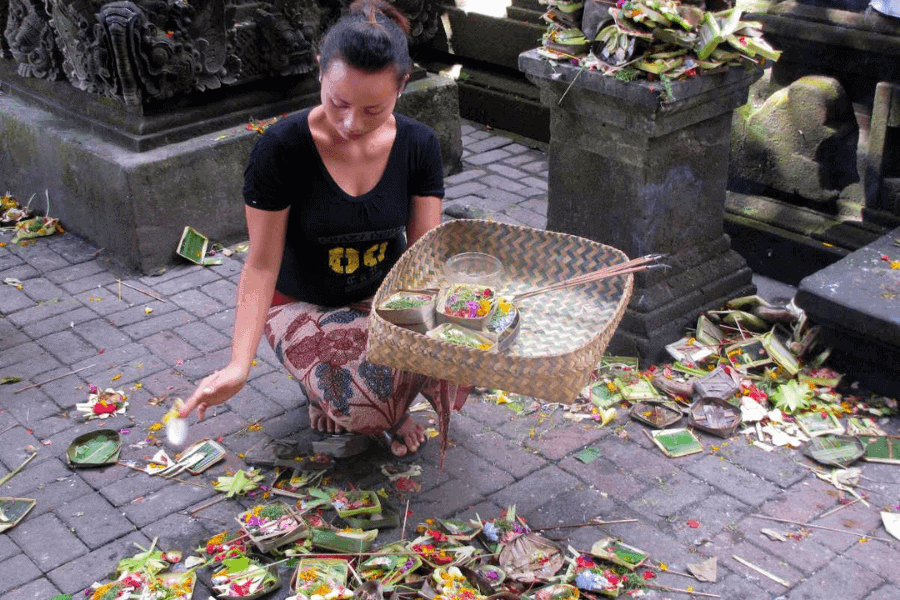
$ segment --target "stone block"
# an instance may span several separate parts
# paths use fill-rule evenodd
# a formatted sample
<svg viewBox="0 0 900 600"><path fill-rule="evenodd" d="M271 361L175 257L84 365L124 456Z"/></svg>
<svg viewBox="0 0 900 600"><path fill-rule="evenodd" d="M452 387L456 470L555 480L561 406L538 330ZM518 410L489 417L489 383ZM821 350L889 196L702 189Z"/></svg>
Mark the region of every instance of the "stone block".
<svg viewBox="0 0 900 600"><path fill-rule="evenodd" d="M85 553L88 549L53 513L48 513L33 519L25 520L14 528L8 533L23 551L42 571L47 572Z"/></svg>
<svg viewBox="0 0 900 600"><path fill-rule="evenodd" d="M0 562L0 593L6 594L37 579L41 576L41 571L29 557L23 554L19 554Z"/></svg>

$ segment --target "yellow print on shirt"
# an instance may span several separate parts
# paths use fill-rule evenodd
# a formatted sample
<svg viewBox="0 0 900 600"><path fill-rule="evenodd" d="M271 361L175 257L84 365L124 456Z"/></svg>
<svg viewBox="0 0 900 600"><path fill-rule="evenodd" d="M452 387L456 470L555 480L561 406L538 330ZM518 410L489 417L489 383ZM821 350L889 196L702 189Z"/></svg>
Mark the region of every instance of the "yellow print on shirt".
<svg viewBox="0 0 900 600"><path fill-rule="evenodd" d="M359 268L360 264L359 252L353 248L336 247L329 250L329 266L335 273L344 274L352 274ZM366 250L363 256L363 264L369 267L375 266L384 260L387 247L387 242L381 242L370 247Z"/></svg>

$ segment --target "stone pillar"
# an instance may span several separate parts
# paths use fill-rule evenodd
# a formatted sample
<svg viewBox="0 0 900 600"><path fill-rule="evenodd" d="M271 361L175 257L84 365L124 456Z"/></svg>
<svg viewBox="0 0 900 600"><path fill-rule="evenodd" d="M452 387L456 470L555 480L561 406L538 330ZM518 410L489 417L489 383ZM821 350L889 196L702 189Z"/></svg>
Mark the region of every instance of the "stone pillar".
<svg viewBox="0 0 900 600"><path fill-rule="evenodd" d="M679 338L700 312L720 307L727 299L754 292L752 273L741 256L732 250L723 224L733 110L747 102L748 88L762 73L738 68L721 73L671 83L671 97L664 100L661 82L627 82L567 64L549 62L532 50L520 54L519 67L541 90L542 102L551 108L548 229L582 236L620 249L632 258L651 253L668 254L664 262L671 267L637 274L631 302L607 353L637 355L646 363L663 357L665 345Z"/></svg>

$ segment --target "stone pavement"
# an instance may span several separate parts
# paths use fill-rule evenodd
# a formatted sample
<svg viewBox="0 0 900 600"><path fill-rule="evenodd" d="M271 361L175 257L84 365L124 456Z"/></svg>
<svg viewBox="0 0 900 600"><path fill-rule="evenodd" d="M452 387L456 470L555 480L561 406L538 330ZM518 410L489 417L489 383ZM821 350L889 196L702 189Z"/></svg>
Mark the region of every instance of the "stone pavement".
<svg viewBox="0 0 900 600"><path fill-rule="evenodd" d="M230 452L226 461L198 476L165 481L122 466L73 470L66 465L65 449L76 436L103 426L123 431L122 459L144 461L156 448L136 447L165 412L172 398L189 394L195 381L227 362L241 254L213 267L178 265L155 277L121 276L103 260L103 251L67 233L24 247L0 247L0 279L19 278L24 288L0 285L0 376L21 376L22 383L0 386L0 475L18 467L36 448L37 458L0 488L0 495L36 499L36 506L20 524L0 536L0 598L46 600L59 593L75 594L103 578L123 559L158 536L161 548L191 551L202 539L235 525L234 516L254 500L226 500L190 515L218 495L208 483L226 471L246 467L241 456L271 439L288 440L305 450L312 439L299 387L281 369L272 351L263 343L246 389L189 430L191 439L221 437ZM666 459L647 439L642 427L621 414L610 426L572 423L557 409L519 417L506 408L473 397L452 420L450 448L442 471L437 468L437 439L423 450L421 490L399 498L378 470L387 455L337 461L335 475L368 488L386 486L398 508L409 498L410 524L427 517L470 516L494 517L512 503L534 528L583 522L598 515L607 520L636 519L630 524L548 530L546 535L584 550L603 535L615 535L678 572L706 557L718 557L718 583L704 583L663 572L655 582L732 599L803 599L884 600L900 598L900 542L866 539L862 536L890 538L880 523L879 508L900 505L900 466L862 463L870 507L857 503L823 517L840 504L835 488L815 477L798 451L765 452L738 437L727 441L701 435L706 451L679 459ZM488 218L539 227L545 224L547 156L531 144L468 122L464 126L464 171L447 179L447 214ZM73 405L86 400L88 384L126 390L130 397L127 412L103 422L80 422ZM787 533L799 528L755 517L757 513L838 530L810 529L808 537L776 543L759 532L766 527ZM733 560L735 554L789 582L788 588ZM601 457L587 465L575 457L586 447L598 448ZM650 598L687 597L676 592L649 592ZM156 407L147 400L168 396L169 401ZM397 539L398 530L385 530L384 539ZM50 380L45 384L19 392L24 386ZM198 589L195 598L207 598L206 589ZM896 418L884 426L897 432Z"/></svg>

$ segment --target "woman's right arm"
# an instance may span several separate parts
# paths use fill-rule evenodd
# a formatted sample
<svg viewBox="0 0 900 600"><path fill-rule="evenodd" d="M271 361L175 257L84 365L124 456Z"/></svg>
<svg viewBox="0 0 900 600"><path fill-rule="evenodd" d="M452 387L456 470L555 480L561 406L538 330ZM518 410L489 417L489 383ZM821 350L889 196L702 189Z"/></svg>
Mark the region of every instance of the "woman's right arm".
<svg viewBox="0 0 900 600"><path fill-rule="evenodd" d="M287 225L289 208L278 211L267 211L247 206L245 210L250 244L238 287L231 361L222 369L203 379L184 406L180 416L185 417L196 408L201 421L208 406L222 404L237 393L245 384L264 329L266 315L270 307L283 254Z"/></svg>

